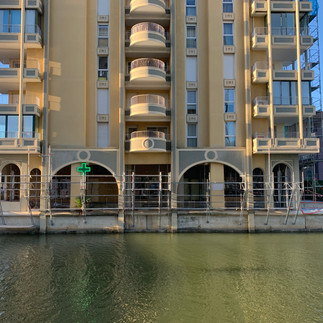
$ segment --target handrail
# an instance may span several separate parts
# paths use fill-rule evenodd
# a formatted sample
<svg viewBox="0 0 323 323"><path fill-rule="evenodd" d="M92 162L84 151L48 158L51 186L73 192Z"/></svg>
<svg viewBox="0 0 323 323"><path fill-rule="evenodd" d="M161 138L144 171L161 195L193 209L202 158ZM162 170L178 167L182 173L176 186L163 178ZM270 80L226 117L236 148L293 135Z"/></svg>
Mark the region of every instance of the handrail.
<svg viewBox="0 0 323 323"><path fill-rule="evenodd" d="M161 69L165 71L165 63L162 61L158 59L150 58L140 58L131 62L131 69L137 68L140 67L153 67Z"/></svg>
<svg viewBox="0 0 323 323"><path fill-rule="evenodd" d="M133 105L142 103L153 104L158 104L164 106L165 106L165 98L161 96L157 95L149 94L144 94L142 95L138 95L131 97L130 105L132 106Z"/></svg>
<svg viewBox="0 0 323 323"><path fill-rule="evenodd" d="M0 139L17 139L18 137L18 132L12 132L4 131L0 131ZM31 131L24 131L26 132L22 132L22 137L25 138L38 139L40 138L40 134L39 132Z"/></svg>
<svg viewBox="0 0 323 323"><path fill-rule="evenodd" d="M156 138L162 139L166 140L166 134L162 132L158 131L135 131L130 134L130 139L143 137Z"/></svg>
<svg viewBox="0 0 323 323"><path fill-rule="evenodd" d="M264 61L258 61L254 63L253 68L253 72L256 69L268 69L269 67L269 66L268 62Z"/></svg>
<svg viewBox="0 0 323 323"><path fill-rule="evenodd" d="M0 33L20 33L21 31L21 25L19 24L0 24ZM39 26L35 24L31 25L26 25L25 28L25 33L34 33L41 34L41 30Z"/></svg>
<svg viewBox="0 0 323 323"><path fill-rule="evenodd" d="M273 36L295 36L296 34L296 28L294 27L274 27L270 29ZM259 35L268 35L268 27L255 27L253 31L252 36ZM304 27L300 28L300 35L303 36L307 36L311 35L310 28L311 27Z"/></svg>
<svg viewBox="0 0 323 323"><path fill-rule="evenodd" d="M131 28L131 35L138 32L146 31L150 31L159 33L165 37L165 29L160 25L156 23L150 22L142 22L135 25Z"/></svg>
<svg viewBox="0 0 323 323"><path fill-rule="evenodd" d="M260 104L261 105L269 105L270 99L268 96L260 96L256 97L253 101L254 105Z"/></svg>
<svg viewBox="0 0 323 323"><path fill-rule="evenodd" d="M0 104L3 105L13 105L18 104L19 100L19 95L17 94L3 94L1 95L0 96ZM24 95L23 98L23 104L35 104L39 106L40 104L40 98L34 95Z"/></svg>

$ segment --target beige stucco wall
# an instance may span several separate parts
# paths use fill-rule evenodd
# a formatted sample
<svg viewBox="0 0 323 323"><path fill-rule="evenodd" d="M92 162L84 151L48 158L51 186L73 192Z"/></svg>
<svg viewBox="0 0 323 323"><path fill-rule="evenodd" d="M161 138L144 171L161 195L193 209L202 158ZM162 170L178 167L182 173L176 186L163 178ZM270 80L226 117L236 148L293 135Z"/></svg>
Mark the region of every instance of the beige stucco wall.
<svg viewBox="0 0 323 323"><path fill-rule="evenodd" d="M55 147L84 147L86 144L86 128L87 116L86 101L87 93L86 84L87 72L86 68L87 60L87 21L88 9L86 0L70 1L57 0L51 1L50 32L50 48L49 53L50 57L49 86L49 144Z"/></svg>

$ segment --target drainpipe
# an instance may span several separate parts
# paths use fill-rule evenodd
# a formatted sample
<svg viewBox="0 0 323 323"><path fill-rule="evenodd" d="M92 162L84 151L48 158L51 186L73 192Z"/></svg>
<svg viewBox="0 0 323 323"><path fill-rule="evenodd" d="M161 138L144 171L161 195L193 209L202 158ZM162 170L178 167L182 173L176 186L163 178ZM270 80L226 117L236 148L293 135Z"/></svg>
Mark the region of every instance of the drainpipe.
<svg viewBox="0 0 323 323"><path fill-rule="evenodd" d="M302 98L302 74L301 65L300 44L300 26L299 5L299 1L295 1L295 7L296 15L295 13L296 27L296 39L297 49L296 47L297 53L297 71L298 77L297 75L298 80L297 84L298 88L298 103L299 125L299 137L302 145L303 141L303 119Z"/></svg>
<svg viewBox="0 0 323 323"><path fill-rule="evenodd" d="M20 29L21 27L20 34L20 59L19 80L19 89L18 110L18 140L20 146L22 135L23 124L22 126L23 118L23 94L24 66L24 47L25 25L25 0L21 0L21 24Z"/></svg>

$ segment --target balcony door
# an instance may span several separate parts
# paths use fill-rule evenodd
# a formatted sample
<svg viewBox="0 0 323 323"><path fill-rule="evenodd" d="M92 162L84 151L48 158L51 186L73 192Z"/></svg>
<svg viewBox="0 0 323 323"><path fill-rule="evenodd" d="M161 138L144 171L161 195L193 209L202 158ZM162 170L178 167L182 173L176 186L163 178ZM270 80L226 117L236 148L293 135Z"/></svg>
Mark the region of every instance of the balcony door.
<svg viewBox="0 0 323 323"><path fill-rule="evenodd" d="M295 33L295 17L294 13L272 13L271 17L272 33L274 35L294 35Z"/></svg>

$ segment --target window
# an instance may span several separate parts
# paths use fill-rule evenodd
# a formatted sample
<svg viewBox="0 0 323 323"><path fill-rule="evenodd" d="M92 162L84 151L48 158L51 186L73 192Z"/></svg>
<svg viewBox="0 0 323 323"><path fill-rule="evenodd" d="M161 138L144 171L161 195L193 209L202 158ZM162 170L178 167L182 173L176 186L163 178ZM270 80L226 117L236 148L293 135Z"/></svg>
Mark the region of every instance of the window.
<svg viewBox="0 0 323 323"><path fill-rule="evenodd" d="M147 131L157 132L161 132L165 134L166 135L168 135L168 128L166 127L147 127L147 129L146 127Z"/></svg>
<svg viewBox="0 0 323 323"><path fill-rule="evenodd" d="M0 138L17 138L18 136L18 129L19 119L18 115L1 115L0 118ZM23 123L22 136L25 138L34 138L35 136L35 132L37 128L37 124L38 118L35 117L37 116L31 115L24 115L23 118Z"/></svg>
<svg viewBox="0 0 323 323"><path fill-rule="evenodd" d="M311 86L310 82L304 81L303 80L301 84L302 90L302 104L306 105L310 105L311 103Z"/></svg>
<svg viewBox="0 0 323 323"><path fill-rule="evenodd" d="M186 81L196 82L197 80L197 57L186 57Z"/></svg>
<svg viewBox="0 0 323 323"><path fill-rule="evenodd" d="M0 10L0 32L9 32L18 33L20 32L21 16L21 11L19 10Z"/></svg>
<svg viewBox="0 0 323 323"><path fill-rule="evenodd" d="M98 78L101 80L107 80L108 78L108 58L107 56L105 57L101 57L97 58L99 59L98 66L99 64L98 73Z"/></svg>
<svg viewBox="0 0 323 323"><path fill-rule="evenodd" d="M25 25L25 32L28 33L40 33L40 29L41 23L39 12L36 10L26 10Z"/></svg>
<svg viewBox="0 0 323 323"><path fill-rule="evenodd" d="M223 12L226 13L232 13L233 11L233 0L223 0Z"/></svg>
<svg viewBox="0 0 323 323"><path fill-rule="evenodd" d="M98 47L108 47L108 24L99 24L98 27Z"/></svg>
<svg viewBox="0 0 323 323"><path fill-rule="evenodd" d="M196 16L196 0L186 0L186 16Z"/></svg>
<svg viewBox="0 0 323 323"><path fill-rule="evenodd" d="M271 16L271 20L272 34L275 35L295 35L295 17L294 13L272 13Z"/></svg>
<svg viewBox="0 0 323 323"><path fill-rule="evenodd" d="M35 116L33 115L24 115L23 118L23 137L26 138L34 138L35 136Z"/></svg>
<svg viewBox="0 0 323 323"><path fill-rule="evenodd" d="M196 26L187 26L186 29L186 47L189 48L194 48L198 47L196 45Z"/></svg>
<svg viewBox="0 0 323 323"><path fill-rule="evenodd" d="M109 2L111 1L107 0L97 0L97 11L98 15L108 15L109 13L109 7L110 3Z"/></svg>
<svg viewBox="0 0 323 323"><path fill-rule="evenodd" d="M197 91L187 91L187 114L197 114Z"/></svg>
<svg viewBox="0 0 323 323"><path fill-rule="evenodd" d="M235 126L235 122L225 122L225 146L236 146L236 141Z"/></svg>
<svg viewBox="0 0 323 323"><path fill-rule="evenodd" d="M223 55L223 75L224 79L235 79L235 56L233 55Z"/></svg>
<svg viewBox="0 0 323 323"><path fill-rule="evenodd" d="M274 105L292 105L297 104L297 82L279 81L274 81L273 84L273 101Z"/></svg>
<svg viewBox="0 0 323 323"><path fill-rule="evenodd" d="M224 97L224 112L226 113L231 112L235 112L235 89L225 89Z"/></svg>
<svg viewBox="0 0 323 323"><path fill-rule="evenodd" d="M224 45L228 45L230 46L234 44L233 39L233 23L224 23L223 26L223 37Z"/></svg>
<svg viewBox="0 0 323 323"><path fill-rule="evenodd" d="M197 124L187 124L187 147L197 147Z"/></svg>

